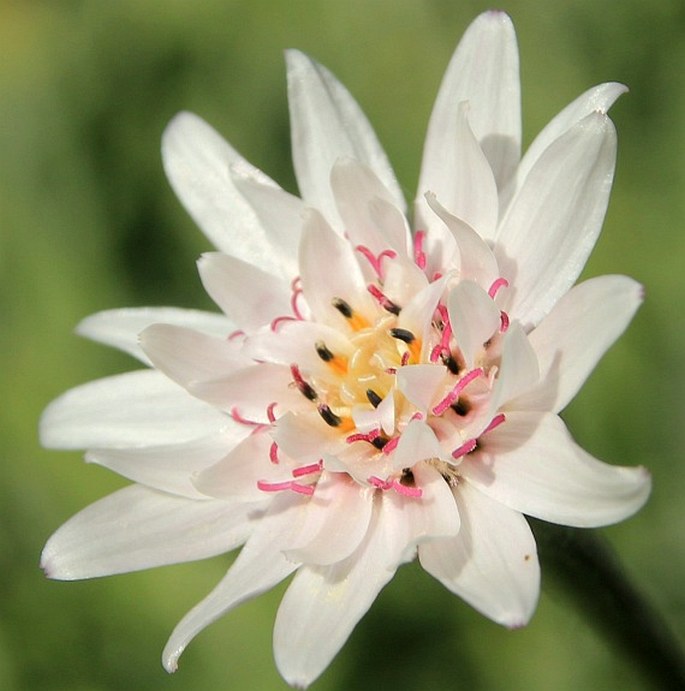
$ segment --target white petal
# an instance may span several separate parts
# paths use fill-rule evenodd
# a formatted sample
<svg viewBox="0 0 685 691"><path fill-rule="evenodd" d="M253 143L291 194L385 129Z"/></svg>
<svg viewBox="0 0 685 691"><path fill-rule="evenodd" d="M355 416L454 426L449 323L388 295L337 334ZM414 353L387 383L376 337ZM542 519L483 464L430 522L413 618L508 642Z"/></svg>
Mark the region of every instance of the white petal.
<svg viewBox="0 0 685 691"><path fill-rule="evenodd" d="M550 313L528 337L540 363L541 383L531 391L512 402L512 406L518 409L550 410L556 412L562 410L575 395L602 356L627 327L643 299L643 287L630 278L622 276L603 276L589 280L574 287L557 304Z"/></svg>
<svg viewBox="0 0 685 691"><path fill-rule="evenodd" d="M539 366L536 355L526 335L520 325L514 321L509 327L503 339L501 363L496 386L493 395L498 407L532 388L539 378Z"/></svg>
<svg viewBox="0 0 685 691"><path fill-rule="evenodd" d="M553 414L509 412L505 423L483 437L479 450L467 456L460 467L460 472L482 492L513 509L551 522L580 527L592 527L610 524L624 519L636 512L645 503L650 491L650 477L644 468L612 466L598 461L574 443L561 420Z"/></svg>
<svg viewBox="0 0 685 691"><path fill-rule="evenodd" d="M490 339L500 326L500 312L493 301L485 291L473 281L462 281L449 292L447 302L448 312L452 329L459 347L469 368L473 367L476 357L483 349L484 344Z"/></svg>
<svg viewBox="0 0 685 691"><path fill-rule="evenodd" d="M302 227L302 217L305 206L300 198L250 175L238 175L238 171L232 170L233 182L238 190L250 205L261 224L267 232L270 242L279 256L286 277L294 277L297 273L297 255Z"/></svg>
<svg viewBox="0 0 685 691"><path fill-rule="evenodd" d="M273 436L277 444L290 458L297 459L304 464L316 462L323 456L322 451L326 449L330 451L335 450L336 446L344 443L339 432L326 424L316 412L308 411L297 415L289 412L277 419Z"/></svg>
<svg viewBox="0 0 685 691"><path fill-rule="evenodd" d="M284 280L228 255L220 253L206 253L199 259L198 266L203 285L210 296L221 309L240 327L253 329L268 323L278 316L291 314L290 297L290 289Z"/></svg>
<svg viewBox="0 0 685 691"><path fill-rule="evenodd" d="M202 630L234 607L268 590L289 575L298 565L286 559L279 548L283 540L299 526L302 510L307 500L293 493L283 493L275 498L269 511L257 521L254 531L226 575L209 595L188 612L175 628L162 654L163 663L166 670L173 673L177 668L178 659L190 641Z"/></svg>
<svg viewBox="0 0 685 691"><path fill-rule="evenodd" d="M187 328L163 324L156 324L147 328L140 336L140 345L156 367L182 386L188 388L198 383L230 375L245 366L248 361L239 351L237 346L229 340L205 335Z"/></svg>
<svg viewBox="0 0 685 691"><path fill-rule="evenodd" d="M577 279L598 237L606 210L613 177L616 154L616 135L613 125L607 116L594 112L574 126L545 150L531 170L502 222L495 251L502 274L510 282L504 309L526 326L537 324Z"/></svg>
<svg viewBox="0 0 685 691"><path fill-rule="evenodd" d="M136 484L118 491L84 509L69 520L50 538L43 551L41 564L49 577L61 580L73 580L133 571L163 565L201 559L228 551L245 541L252 528L250 516L259 506L255 504L233 503L218 501L198 501L160 492Z"/></svg>
<svg viewBox="0 0 685 691"><path fill-rule="evenodd" d="M429 284L412 298L401 310L397 323L398 327L408 330L423 341L423 350L426 350L428 332L431 328L433 316L444 291L447 277L443 277Z"/></svg>
<svg viewBox="0 0 685 691"><path fill-rule="evenodd" d="M426 202L429 207L445 224L455 240L458 251L455 255L455 260L458 254L458 265L453 268L458 269L461 280L472 280L476 282L483 288L487 290L495 279L499 278L499 268L493 252L485 241L469 224L450 213L440 204L434 195L426 193Z"/></svg>
<svg viewBox="0 0 685 691"><path fill-rule="evenodd" d="M284 468L271 462L269 453L272 442L271 438L267 433L262 432L252 434L209 467L205 466L194 479L194 484L204 495L226 500L257 501L267 495L257 487L258 481L274 482L292 479L289 468Z"/></svg>
<svg viewBox="0 0 685 691"><path fill-rule="evenodd" d="M129 447L179 443L212 434L222 429L226 423L225 416L206 404L195 399L159 372L146 370L127 373L91 382L70 390L51 403L42 415L40 426L41 443L48 447L68 449L89 448Z"/></svg>
<svg viewBox="0 0 685 691"><path fill-rule="evenodd" d="M409 365L399 368L396 375L397 387L406 398L422 412L426 412L433 402L439 389L445 380L445 367L441 365L425 364Z"/></svg>
<svg viewBox="0 0 685 691"><path fill-rule="evenodd" d="M494 239L498 215L498 201L497 188L491 167L472 131L468 118L468 102L463 102L458 105L455 115L457 120L453 141L449 147L441 152L441 158L430 169L422 178L417 204L425 204L424 194L428 192L436 196L449 211L477 231L481 238Z"/></svg>
<svg viewBox="0 0 685 691"><path fill-rule="evenodd" d="M374 490L362 487L345 474L335 473L324 473L318 483L315 492L307 506L306 515L300 533L293 537L292 546L285 546L287 556L294 561L310 564L329 565L347 558L359 545L367 532L372 511Z"/></svg>
<svg viewBox="0 0 685 691"><path fill-rule="evenodd" d="M373 430L382 429L388 436L393 434L395 427L395 404L392 389L377 407L368 409L368 404L364 406L359 405L352 408L352 416L357 430L362 433L367 433Z"/></svg>
<svg viewBox="0 0 685 691"><path fill-rule="evenodd" d="M505 193L505 197L511 197L515 192L546 148L578 122L593 112L606 113L620 95L629 91L625 85L613 82L598 85L586 91L567 106L550 121L537 136L528 148L517 169L515 178L511 182L510 189Z"/></svg>
<svg viewBox="0 0 685 691"><path fill-rule="evenodd" d="M523 516L479 492L466 482L461 482L454 492L462 522L460 532L454 537L429 541L419 546L419 557L423 568L480 612L496 622L509 627L520 627L528 622L535 608L539 593L540 571L534 538Z"/></svg>
<svg viewBox="0 0 685 691"><path fill-rule="evenodd" d="M283 270L279 255L271 246L268 235L252 209L233 184L231 170L240 171L257 178L265 184L276 185L265 175L248 163L212 128L200 118L190 113L182 112L175 116L165 130L162 140L162 154L165 171L175 192L193 219L214 245L222 251L261 268L271 274L280 274Z"/></svg>
<svg viewBox="0 0 685 691"><path fill-rule="evenodd" d="M138 336L146 327L156 323L165 323L188 327L203 333L225 337L236 328L224 315L196 310L167 307L144 307L142 308L127 308L102 311L87 317L78 324L76 331L79 335L123 350L149 365L150 361L140 347Z"/></svg>
<svg viewBox="0 0 685 691"><path fill-rule="evenodd" d="M405 429L393 454L393 462L398 469L412 468L421 461L432 459L440 459L445 455L441 445L432 429L423 422L415 420L410 422Z"/></svg>
<svg viewBox="0 0 685 691"><path fill-rule="evenodd" d="M339 227L339 220L329 181L330 172L336 160L343 157L353 158L370 167L392 194L395 205L404 210L403 196L386 156L364 114L344 86L325 68L298 51L290 50L286 52L293 161L300 191L305 202L322 211L330 222Z"/></svg>
<svg viewBox="0 0 685 691"><path fill-rule="evenodd" d="M445 152L452 148L457 138L458 120L457 114L461 102L468 101L471 109L470 119L474 133L488 160L501 189L512 173L520 156L521 127L518 52L513 26L508 16L502 12L492 11L481 14L470 26L460 42L444 76L431 117L425 144L419 188L419 195L432 189L431 182L439 176L443 166Z"/></svg>
<svg viewBox="0 0 685 691"><path fill-rule="evenodd" d="M196 499L208 498L196 490L192 480L194 474L217 462L249 432L247 428L234 424L228 429L224 430L219 434L185 443L136 449L92 449L86 455L86 460L108 468L133 481L161 491Z"/></svg>
<svg viewBox="0 0 685 691"><path fill-rule="evenodd" d="M333 306L332 302L334 298L345 300L354 311L358 312L368 320L376 313L376 307L367 291L363 275L349 243L336 234L318 212L310 211L306 219L300 250L300 263L302 286L306 300L316 320L335 326L342 326L348 322Z"/></svg>

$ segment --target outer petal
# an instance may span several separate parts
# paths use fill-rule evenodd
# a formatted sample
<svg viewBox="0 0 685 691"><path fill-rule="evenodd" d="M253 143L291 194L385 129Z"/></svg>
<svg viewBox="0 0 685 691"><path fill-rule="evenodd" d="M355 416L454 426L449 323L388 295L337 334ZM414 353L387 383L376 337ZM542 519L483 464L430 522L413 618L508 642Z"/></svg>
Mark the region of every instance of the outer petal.
<svg viewBox="0 0 685 691"><path fill-rule="evenodd" d="M576 286L560 300L549 315L529 335L529 341L536 353L541 371L541 382L531 391L509 404L518 409L551 410L555 412L562 410L575 395L602 356L628 326L643 298L643 287L630 278L622 276L602 276L587 281Z"/></svg>
<svg viewBox="0 0 685 691"><path fill-rule="evenodd" d="M144 370L114 376L88 383L70 390L52 402L44 412L40 424L41 443L48 447L68 449L89 448L116 448L181 443L217 432L226 426L225 416L203 402L197 401L159 372Z"/></svg>
<svg viewBox="0 0 685 691"><path fill-rule="evenodd" d="M567 106L550 121L537 136L529 147L522 159L516 171L516 176L512 180L504 196L508 199L514 194L533 166L548 146L586 116L594 112L606 113L620 95L628 91L625 85L614 82L608 82L596 86L586 91ZM499 212L503 215L504 208Z"/></svg>
<svg viewBox="0 0 685 691"><path fill-rule="evenodd" d="M507 292L504 308L525 325L536 325L577 279L598 237L607 207L613 177L616 154L616 136L614 126L606 115L593 113L582 120L553 143L536 162L502 222L495 250L503 276L507 278L511 287Z"/></svg>
<svg viewBox="0 0 685 691"><path fill-rule="evenodd" d="M291 310L289 299L290 291L285 281L250 264L222 253L207 253L202 256L198 263L199 272L206 291L219 307L241 328L254 329L267 323L278 316L290 314Z"/></svg>
<svg viewBox="0 0 685 691"><path fill-rule="evenodd" d="M329 182L329 174L336 160L342 157L349 157L369 166L391 192L396 205L404 209L403 196L389 163L370 125L358 105L349 93L328 70L298 51L290 50L286 52L293 160L300 191L305 202L323 211L327 219L339 227L339 219Z"/></svg>
<svg viewBox="0 0 685 691"><path fill-rule="evenodd" d="M521 514L495 501L463 482L453 491L463 523L459 532L455 537L429 541L419 546L419 557L423 568L480 612L496 622L509 627L520 627L528 622L535 608L539 593L540 571L535 542L527 523Z"/></svg>
<svg viewBox="0 0 685 691"><path fill-rule="evenodd" d="M194 329L202 333L225 337L235 329L233 323L223 315L196 310L167 307L156 308L152 307L127 308L102 311L87 317L78 324L76 331L79 335L120 349L134 356L146 364L152 364L140 347L138 336L147 327L156 323L167 323Z"/></svg>
<svg viewBox="0 0 685 691"><path fill-rule="evenodd" d="M466 457L459 472L485 494L517 511L556 523L580 527L592 527L610 524L624 519L636 512L645 503L650 491L650 476L643 467L630 468L608 465L595 459L574 443L562 421L554 414L512 412L507 414L507 422L483 437L481 449Z"/></svg>
<svg viewBox="0 0 685 691"><path fill-rule="evenodd" d="M232 608L268 590L286 577L297 568L297 564L287 560L280 550L280 546L291 532L298 529L303 508L307 500L293 493L283 493L275 498L268 512L259 519L252 534L226 575L208 596L194 607L176 626L162 654L163 664L167 671L173 672L177 669L178 659L189 642L202 630Z"/></svg>
<svg viewBox="0 0 685 691"><path fill-rule="evenodd" d="M269 236L252 209L235 187L232 180L232 170L252 176L267 184L277 187L275 183L245 160L212 128L200 118L190 113L182 112L175 116L166 128L162 140L162 154L165 171L175 192L193 219L217 248L248 263L259 266L269 273L280 274L283 270L278 252L272 247Z"/></svg>
<svg viewBox="0 0 685 691"><path fill-rule="evenodd" d="M50 538L43 551L41 564L49 577L64 580L73 580L133 571L163 565L201 559L228 551L243 543L252 529L250 516L259 506L255 504L233 503L218 501L197 501L160 492L137 485L133 485L116 492L84 509L69 520Z"/></svg>
<svg viewBox="0 0 685 691"><path fill-rule="evenodd" d="M219 434L181 444L148 447L132 449L91 449L86 455L86 460L108 468L129 479L154 489L195 499L206 499L207 495L197 491L192 481L193 475L220 460L249 432L248 428L236 424Z"/></svg>
<svg viewBox="0 0 685 691"><path fill-rule="evenodd" d="M502 12L492 11L481 14L470 26L458 46L444 76L430 120L425 144L418 195L431 191L443 172L445 151L450 151L457 140L458 118L457 113L461 102L468 101L471 109L470 119L475 135L492 167L498 187L502 187L513 172L520 156L521 127L518 52L513 26L508 16Z"/></svg>

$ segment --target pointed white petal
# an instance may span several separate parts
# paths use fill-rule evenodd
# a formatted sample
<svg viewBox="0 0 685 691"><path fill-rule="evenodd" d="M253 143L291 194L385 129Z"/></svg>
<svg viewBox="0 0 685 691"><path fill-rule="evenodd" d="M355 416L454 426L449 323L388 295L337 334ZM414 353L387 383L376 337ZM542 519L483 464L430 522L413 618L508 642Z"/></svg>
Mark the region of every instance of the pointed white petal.
<svg viewBox="0 0 685 691"><path fill-rule="evenodd" d="M364 488L345 474L324 472L306 509L306 515L300 533L294 536L290 546L283 544L287 556L294 561L314 565L329 565L347 558L360 544L368 529L372 511L374 489Z"/></svg>
<svg viewBox="0 0 685 691"><path fill-rule="evenodd" d="M497 408L532 388L539 379L539 366L535 352L520 324L513 322L509 327L504 337L502 347L502 358L496 386L492 398L497 400Z"/></svg>
<svg viewBox="0 0 685 691"><path fill-rule="evenodd" d="M481 493L463 481L454 491L462 522L460 532L454 537L428 541L419 546L419 558L424 569L483 614L496 622L509 627L520 627L528 622L535 608L539 594L540 570L534 538L523 516Z"/></svg>
<svg viewBox="0 0 685 691"><path fill-rule="evenodd" d="M165 323L188 327L203 333L225 337L235 329L233 323L223 315L196 310L167 307L144 307L142 308L127 308L102 311L87 317L78 324L76 332L80 335L101 343L118 348L134 356L146 364L152 364L139 346L139 335L146 327L156 323Z"/></svg>
<svg viewBox="0 0 685 691"><path fill-rule="evenodd" d="M392 194L395 205L404 210L403 196L386 156L371 127L358 105L342 84L326 69L299 51L289 50L286 54L293 162L301 194L306 203L321 210L329 221L339 228L339 219L329 182L330 172L336 160L342 157L353 158L370 167Z"/></svg>
<svg viewBox="0 0 685 691"><path fill-rule="evenodd" d="M566 132L574 125L592 112L606 113L620 95L629 91L625 85L613 82L598 85L586 91L567 106L550 121L537 136L531 144L522 159L517 169L516 174L504 196L510 199L547 147Z"/></svg>
<svg viewBox="0 0 685 691"><path fill-rule="evenodd" d="M162 654L163 663L166 670L173 673L177 668L178 659L190 641L201 631L231 609L271 588L290 574L298 565L286 559L279 547L291 531L298 528L303 507L307 500L293 493L283 493L274 499L270 510L256 522L254 531L226 575L209 595L188 612L175 628Z"/></svg>
<svg viewBox="0 0 685 691"><path fill-rule="evenodd" d="M49 539L43 551L41 564L48 577L63 580L73 580L133 571L164 565L201 559L228 551L245 541L252 528L250 516L259 506L255 504L217 501L198 501L160 492L138 485L134 485L118 491L91 505L71 518Z"/></svg>
<svg viewBox="0 0 685 691"><path fill-rule="evenodd" d="M556 523L580 527L594 527L618 522L633 514L645 503L650 491L650 476L644 468L612 466L595 459L574 443L562 421L555 414L509 412L505 423L484 437L478 451L466 456L459 472L485 494L517 511Z"/></svg>
<svg viewBox="0 0 685 691"><path fill-rule="evenodd" d="M219 307L241 328L253 329L268 323L276 317L291 314L290 291L287 283L280 278L259 269L252 265L223 253L205 253L199 260L198 267L201 278L206 291Z"/></svg>
<svg viewBox="0 0 685 691"><path fill-rule="evenodd" d="M430 459L440 459L445 455L441 445L432 429L422 421L412 421L407 425L393 454L393 462L398 469L412 468L419 462Z"/></svg>
<svg viewBox="0 0 685 691"><path fill-rule="evenodd" d="M48 447L65 449L127 447L180 443L215 433L226 425L225 416L206 404L193 398L159 372L144 370L93 381L68 391L50 404L43 414L40 425L41 443Z"/></svg>
<svg viewBox="0 0 685 691"><path fill-rule="evenodd" d="M495 251L502 274L510 283L503 308L526 326L538 324L577 279L598 237L607 207L614 172L616 153L616 132L608 116L593 113L577 123L545 150L531 170L502 222Z"/></svg>
<svg viewBox="0 0 685 691"><path fill-rule="evenodd" d="M249 432L248 428L234 424L229 429L223 430L220 434L180 444L129 449L92 449L86 455L86 460L110 469L129 479L154 489L195 499L208 498L196 490L192 480L194 474L215 463L223 457Z"/></svg>
<svg viewBox="0 0 685 691"><path fill-rule="evenodd" d="M212 128L199 117L183 111L174 117L165 130L162 140L162 154L165 171L174 190L188 212L208 238L218 249L273 274L280 274L283 269L278 253L271 247L268 235L250 206L234 186L230 170L240 171L257 178L265 184L276 185L265 175L248 163Z"/></svg>
<svg viewBox="0 0 685 691"><path fill-rule="evenodd" d="M425 413L434 401L439 389L445 380L445 369L444 365L424 364L408 365L398 369L396 376L397 387L407 399L421 411Z"/></svg>
<svg viewBox="0 0 685 691"><path fill-rule="evenodd" d="M369 320L376 311L375 305L367 291L363 275L357 260L349 243L334 232L319 212L311 210L307 216L300 248L301 283L305 298L316 320L335 326L343 326L348 322L332 304L334 298L345 300L354 311L359 313Z"/></svg>
<svg viewBox="0 0 685 691"><path fill-rule="evenodd" d="M557 413L570 402L603 355L627 327L643 299L643 287L629 277L608 275L591 279L576 286L560 300L550 313L528 336L530 343L535 351L540 365L541 377L539 385L510 404L517 409L550 410Z"/></svg>
<svg viewBox="0 0 685 691"><path fill-rule="evenodd" d="M377 407L368 409L368 404L365 406L355 406L352 411L352 415L356 428L359 432L366 433L371 431L380 429L388 435L392 435L395 428L395 405L393 391L391 390Z"/></svg>
<svg viewBox="0 0 685 691"><path fill-rule="evenodd" d="M447 306L451 326L458 345L470 370L473 367L477 356L483 349L484 344L493 336L500 326L500 312L494 302L484 290L473 281L462 281L448 293Z"/></svg>
<svg viewBox="0 0 685 691"><path fill-rule="evenodd" d="M471 24L460 42L444 76L430 120L425 144L419 188L419 196L432 189L432 182L440 175L446 151L450 151L457 139L459 103L468 100L471 110L470 119L475 136L489 162L500 190L513 172L519 160L521 135L520 92L518 52L515 33L510 18L502 12L491 11L482 14ZM459 184L458 180L447 180L448 183Z"/></svg>
<svg viewBox="0 0 685 691"><path fill-rule="evenodd" d="M140 336L140 345L156 367L182 386L188 388L198 383L226 376L238 371L248 363L235 344L225 338L221 339L205 335L187 328L164 324L154 324L143 331Z"/></svg>

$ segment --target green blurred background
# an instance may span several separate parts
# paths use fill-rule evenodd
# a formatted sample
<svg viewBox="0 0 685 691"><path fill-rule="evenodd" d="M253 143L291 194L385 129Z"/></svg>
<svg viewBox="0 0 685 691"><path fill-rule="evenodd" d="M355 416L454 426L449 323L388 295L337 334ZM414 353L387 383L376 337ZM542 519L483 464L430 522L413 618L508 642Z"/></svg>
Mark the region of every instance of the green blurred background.
<svg viewBox="0 0 685 691"><path fill-rule="evenodd" d="M179 672L170 678L159 665L160 652L173 625L224 573L229 557L83 583L50 583L37 567L40 550L50 533L74 512L125 483L103 469L83 465L80 454L45 451L37 443L36 422L46 403L68 387L136 366L127 357L73 336L73 325L91 312L120 306L169 304L212 308L198 281L193 260L209 246L170 192L161 169L158 140L166 123L180 108L196 111L217 128L250 160L295 192L290 161L282 49L297 46L328 66L351 89L374 124L410 199L415 187L425 126L442 72L465 26L488 5L472 0L306 2L138 0L0 1L0 336L3 386L0 500L0 688L5 690L226 689L284 689L271 660L271 626L282 588L240 608L201 634L182 658ZM603 531L622 557L628 573L660 609L681 640L685 635L685 546L683 542L685 470L683 279L685 203L685 5L679 0L547 2L502 2L516 23L522 58L525 143L565 104L595 82L618 79L632 88L611 111L620 133L618 172L605 229L584 275L627 273L645 283L648 299L627 334L610 353L565 415L577 439L597 456L617 463L648 465L654 476L653 498L637 518ZM478 689L575 690L648 688L637 670L602 638L547 572L537 613L529 627L512 633L494 625L447 592L414 564L401 569L314 689Z"/></svg>

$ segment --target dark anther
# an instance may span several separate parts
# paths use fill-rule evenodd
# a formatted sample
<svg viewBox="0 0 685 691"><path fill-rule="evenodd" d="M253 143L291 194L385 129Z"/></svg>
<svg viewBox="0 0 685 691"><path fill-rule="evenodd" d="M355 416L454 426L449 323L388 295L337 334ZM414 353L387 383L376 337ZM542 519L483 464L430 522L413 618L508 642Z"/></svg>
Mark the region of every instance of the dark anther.
<svg viewBox="0 0 685 691"><path fill-rule="evenodd" d="M395 315L399 315L401 311L401 307L395 303L389 300L382 305L385 310Z"/></svg>
<svg viewBox="0 0 685 691"><path fill-rule="evenodd" d="M391 336L408 344L412 343L415 339L414 334L408 330L400 328L393 328L389 330Z"/></svg>
<svg viewBox="0 0 685 691"><path fill-rule="evenodd" d="M388 443L388 439L384 437L380 436L376 436L371 442L373 446L380 450L382 450L387 443Z"/></svg>
<svg viewBox="0 0 685 691"><path fill-rule="evenodd" d="M374 408L377 408L382 401L381 397L372 389L367 389L366 394L367 398Z"/></svg>
<svg viewBox="0 0 685 691"><path fill-rule="evenodd" d="M303 378L297 365L291 365L291 373L295 384L300 392L310 401L315 401L318 397L318 396L314 388L307 382Z"/></svg>
<svg viewBox="0 0 685 691"><path fill-rule="evenodd" d="M457 362L453 356L449 353L442 355L442 359L443 363L451 373L455 375L459 373L459 366Z"/></svg>
<svg viewBox="0 0 685 691"><path fill-rule="evenodd" d="M323 419L329 426L336 427L340 425L342 421L341 418L334 413L327 404L323 404L318 407L319 413Z"/></svg>
<svg viewBox="0 0 685 691"><path fill-rule="evenodd" d="M452 410L458 415L463 416L467 415L470 409L470 406L466 400L460 398L456 402L451 405Z"/></svg>
<svg viewBox="0 0 685 691"><path fill-rule="evenodd" d="M404 468L402 471L402 475L400 479L400 484L407 486L413 486L415 483L415 479L412 470L409 468Z"/></svg>
<svg viewBox="0 0 685 691"><path fill-rule="evenodd" d="M327 347L324 342L318 341L315 345L316 352L323 361L328 362L334 358L334 354Z"/></svg>
<svg viewBox="0 0 685 691"><path fill-rule="evenodd" d="M350 305L344 300L340 298L333 298L332 303L333 307L339 311L345 318L350 319L353 315L353 311Z"/></svg>

